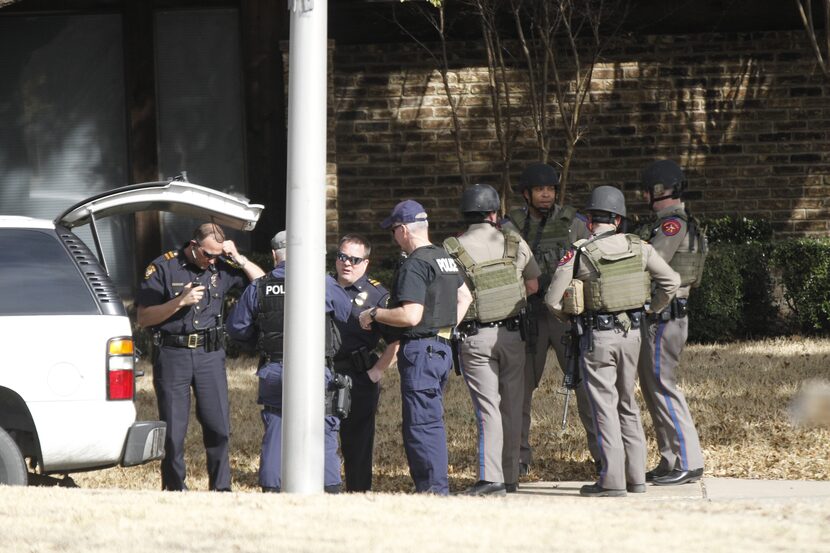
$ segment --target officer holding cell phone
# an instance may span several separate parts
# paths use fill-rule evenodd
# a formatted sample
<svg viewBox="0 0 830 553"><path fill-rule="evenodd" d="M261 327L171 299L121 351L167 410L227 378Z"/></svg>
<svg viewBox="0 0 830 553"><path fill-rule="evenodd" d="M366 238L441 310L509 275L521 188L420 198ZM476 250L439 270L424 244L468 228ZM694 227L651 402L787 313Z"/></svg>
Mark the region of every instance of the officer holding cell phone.
<svg viewBox="0 0 830 553"><path fill-rule="evenodd" d="M263 275L263 270L239 253L233 241L226 239L220 226L207 222L196 229L192 239L180 248L166 253L156 259L148 266L136 296L138 325L152 330L156 347L153 363L153 380L160 418L167 423L166 455L161 464L162 490L182 491L187 489L184 450L190 411L190 390L192 386L196 399L197 418L201 422L207 457L207 469L210 490L228 491L231 487L228 447L230 429L227 379L225 371L223 316L225 295L230 289L243 287L247 282Z"/></svg>

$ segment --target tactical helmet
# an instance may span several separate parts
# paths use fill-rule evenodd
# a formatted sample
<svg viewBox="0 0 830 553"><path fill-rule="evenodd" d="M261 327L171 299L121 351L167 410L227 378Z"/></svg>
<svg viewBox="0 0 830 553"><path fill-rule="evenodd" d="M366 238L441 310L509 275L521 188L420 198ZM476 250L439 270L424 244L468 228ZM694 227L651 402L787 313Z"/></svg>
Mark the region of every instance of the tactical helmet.
<svg viewBox="0 0 830 553"><path fill-rule="evenodd" d="M626 217L626 212L625 199L622 191L612 186L604 185L596 188L592 191L590 199L584 211L597 211L608 212L622 217Z"/></svg>
<svg viewBox="0 0 830 553"><path fill-rule="evenodd" d="M528 189L539 186L553 186L558 188L559 184L559 175L555 168L545 163L532 163L524 169L520 177L516 191L520 193Z"/></svg>
<svg viewBox="0 0 830 553"><path fill-rule="evenodd" d="M684 173L677 163L671 160L660 160L651 164L643 171L642 178L642 187L651 193L652 202L658 200L669 198L680 198L681 194L685 190L686 181ZM672 191L668 194L664 193L668 189Z"/></svg>
<svg viewBox="0 0 830 553"><path fill-rule="evenodd" d="M461 212L464 213L478 212L487 213L500 210L500 199L497 191L491 186L487 184L476 184L464 190L461 201Z"/></svg>

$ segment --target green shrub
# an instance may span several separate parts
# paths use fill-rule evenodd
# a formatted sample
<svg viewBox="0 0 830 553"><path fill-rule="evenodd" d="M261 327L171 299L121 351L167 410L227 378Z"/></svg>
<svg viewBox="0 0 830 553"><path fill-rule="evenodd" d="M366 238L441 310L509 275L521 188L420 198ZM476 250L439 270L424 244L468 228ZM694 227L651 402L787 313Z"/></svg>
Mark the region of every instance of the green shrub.
<svg viewBox="0 0 830 553"><path fill-rule="evenodd" d="M830 330L830 240L803 238L788 240L778 243L773 253L773 261L782 273L785 300L792 311L795 324L804 332L813 333Z"/></svg>
<svg viewBox="0 0 830 553"><path fill-rule="evenodd" d="M724 216L717 218L701 218L701 225L706 227L709 244L727 243L734 244L767 243L771 241L773 232L772 227L768 220L743 217Z"/></svg>
<svg viewBox="0 0 830 553"><path fill-rule="evenodd" d="M739 323L741 315L743 283L739 263L739 257L736 253L737 246L723 245L716 248L711 248L706 263L701 286L692 291L689 301L689 340L696 342L719 342L735 340L739 333Z"/></svg>

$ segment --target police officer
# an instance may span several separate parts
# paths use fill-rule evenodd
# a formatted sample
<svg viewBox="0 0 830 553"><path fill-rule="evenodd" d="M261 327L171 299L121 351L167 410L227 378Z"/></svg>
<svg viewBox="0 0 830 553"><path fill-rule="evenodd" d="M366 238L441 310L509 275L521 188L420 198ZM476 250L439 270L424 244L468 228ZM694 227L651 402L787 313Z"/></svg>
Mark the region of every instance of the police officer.
<svg viewBox="0 0 830 553"><path fill-rule="evenodd" d="M525 345L523 341L520 316L524 316L527 295L537 293L540 272L527 243L514 231L497 227L500 197L492 186L477 184L463 191L460 208L469 227L461 236L445 239L444 246L466 273L466 281L474 299L459 328L463 337L461 345L462 372L469 389L478 424L478 482L463 493L469 495L500 495L518 490L522 410L524 386Z"/></svg>
<svg viewBox="0 0 830 553"><path fill-rule="evenodd" d="M368 330L374 322L402 329L397 359L401 378L403 439L411 476L418 492L448 495L448 457L443 415L443 392L452 362L450 339L454 327L467 310L472 298L455 261L441 248L429 242L427 214L422 206L414 200L406 200L397 204L389 217L382 222L382 228L390 229L396 242L408 256L397 269L388 308L375 307L363 311L359 318L361 327Z"/></svg>
<svg viewBox="0 0 830 553"><path fill-rule="evenodd" d="M525 366L525 384L520 463L520 474L526 474L532 461L532 453L529 443L529 435L531 420L531 401L534 390L539 386L545 366L549 346L553 348L560 368L566 367L566 356L563 338L568 331L568 325L554 317L544 305L544 296L553 275L556 270L558 261L576 240L588 238L589 234L584 216L571 206L555 204L559 183L559 175L553 167L544 163L532 163L522 172L517 189L525 200L525 207L511 209L504 226L517 230L530 246L542 274L539 280L539 292L528 297L529 306L528 310L535 322L536 336L529 339L536 344L530 347ZM586 431L588 446L595 462L599 459L590 413L586 406L584 391L577 389L576 393L579 416Z"/></svg>
<svg viewBox="0 0 830 553"><path fill-rule="evenodd" d="M148 266L136 296L138 325L153 330L155 350L153 366L153 380L160 418L167 423L166 454L161 464L162 490L186 491L184 452L190 409L190 389L192 385L196 399L197 418L202 426L210 490L229 491L231 486L228 446L230 427L222 320L225 295L230 289L245 286L246 279L254 279L264 274L260 268L239 253L233 241L225 239L224 232L218 225L207 223L197 227L191 240L179 249L170 251L157 258Z"/></svg>
<svg viewBox="0 0 830 553"><path fill-rule="evenodd" d="M656 219L646 230L645 236L658 254L680 275L681 285L675 298L669 307L649 318L644 330L638 370L643 395L652 418L661 459L655 469L646 472L646 480L658 485L675 485L699 480L703 473L703 456L698 436L688 404L677 384L677 368L688 334L687 303L691 288L700 285L707 248L706 239L695 218L690 215L681 198L686 182L682 169L672 160L660 160L648 166L642 174L642 184Z"/></svg>
<svg viewBox="0 0 830 553"><path fill-rule="evenodd" d="M602 466L597 483L581 487L580 494L586 496L625 496L627 491L638 493L645 492L645 473L646 453L644 433L634 393L636 368L641 336L639 328L642 320L644 304L649 300L649 273L655 284L651 300L651 307L658 312L669 304L679 285L679 277L653 249L635 234L617 234L617 230L626 214L624 198L620 190L610 186L601 186L594 189L586 209L591 238L576 242L561 260L545 299L548 306L557 314L563 311L563 298L568 287L580 288L572 280L577 279L583 287L585 313L580 315L583 332L580 339L582 384L592 413Z"/></svg>
<svg viewBox="0 0 830 553"><path fill-rule="evenodd" d="M350 234L340 238L335 263L337 281L351 299L351 313L347 322L336 322L341 336L341 345L334 357L334 368L336 372L349 376L352 380L351 413L340 423L340 445L345 467L346 491L361 492L372 490L372 460L375 429L375 419L380 391L379 380L396 355L398 342L394 341L385 348L381 357L374 352L382 336L377 326L367 331L360 328L359 313L368 308L387 305L389 293L377 280L366 277L372 245L365 237L357 234Z"/></svg>
<svg viewBox="0 0 830 553"><path fill-rule="evenodd" d="M271 243L274 268L268 275L250 284L243 293L235 309L228 318L227 331L232 338L245 344L255 344L262 356L257 374L259 382L258 403L264 405L261 414L264 426L260 465L259 482L263 492L279 492L281 488L281 446L282 402L285 273L287 237L284 230L272 237ZM349 298L330 275L326 280L326 294L325 298L327 351L324 356L330 359L338 345L337 331L332 319L344 321L349 317L350 305ZM325 422L325 461L324 488L327 493L339 493L341 484L340 460L337 454L337 433L340 420L332 414L327 414ZM332 374L330 368L325 367L327 388L331 388Z"/></svg>

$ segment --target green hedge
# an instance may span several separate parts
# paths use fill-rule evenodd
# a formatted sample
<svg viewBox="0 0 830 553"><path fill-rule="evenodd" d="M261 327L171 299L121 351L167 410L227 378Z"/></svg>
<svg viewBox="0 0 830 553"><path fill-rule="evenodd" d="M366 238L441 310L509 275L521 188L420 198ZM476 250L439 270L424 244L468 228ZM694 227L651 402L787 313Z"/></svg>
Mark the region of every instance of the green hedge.
<svg viewBox="0 0 830 553"><path fill-rule="evenodd" d="M692 292L690 300L690 341L701 342L727 341L798 332L814 334L830 332L830 240L805 238L784 240L773 242L771 226L765 221L742 218L723 217L701 221L706 226L710 245L702 286ZM791 314L784 320L774 294L776 286L780 286Z"/></svg>
<svg viewBox="0 0 830 553"><path fill-rule="evenodd" d="M807 333L817 333L830 331L830 240L805 238L784 241L778 244L773 254L775 264L781 270L784 289L784 297L792 312L793 321L798 329Z"/></svg>

